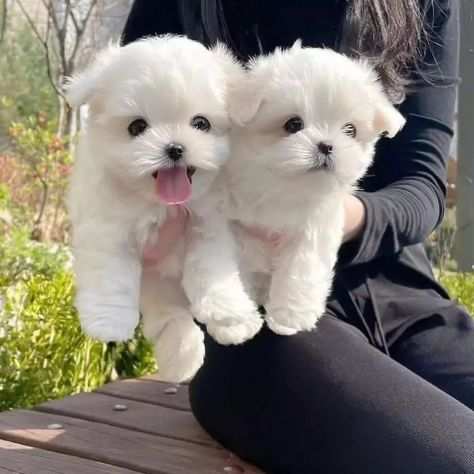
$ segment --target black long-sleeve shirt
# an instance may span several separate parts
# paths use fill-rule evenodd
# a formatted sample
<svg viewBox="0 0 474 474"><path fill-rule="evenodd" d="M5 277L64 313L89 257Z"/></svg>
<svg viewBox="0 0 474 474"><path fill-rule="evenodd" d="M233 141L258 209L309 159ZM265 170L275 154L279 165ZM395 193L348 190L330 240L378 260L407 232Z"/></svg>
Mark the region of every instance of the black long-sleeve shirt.
<svg viewBox="0 0 474 474"><path fill-rule="evenodd" d="M431 308L446 297L445 292L435 281L422 243L442 220L445 207L447 161L452 138L458 69L459 29L459 0L439 0L428 8L426 24L430 35L422 68L423 73L412 71L418 80L416 90L408 94L400 109L407 121L403 131L393 139L382 139L379 143L373 165L361 184L361 190L358 194L366 209L366 224L361 237L356 241L343 245L340 252L339 270L348 275L370 273L379 283L378 289L389 299L423 298L430 294L436 297L427 299L427 307ZM270 52L277 46L289 46L300 37L306 46L338 47L345 4L342 0L311 1L307 0L265 2L261 1L222 0L223 12L230 34L230 45L245 51L247 56ZM186 34L192 38L205 43L209 41L203 23L201 1L162 0L158 2L135 0L122 40L126 43L143 36L166 33Z"/></svg>

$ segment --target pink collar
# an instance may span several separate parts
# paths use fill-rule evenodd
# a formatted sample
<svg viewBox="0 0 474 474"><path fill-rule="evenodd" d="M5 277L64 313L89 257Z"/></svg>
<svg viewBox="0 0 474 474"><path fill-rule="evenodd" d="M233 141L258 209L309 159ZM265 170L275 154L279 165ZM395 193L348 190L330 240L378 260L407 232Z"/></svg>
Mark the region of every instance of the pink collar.
<svg viewBox="0 0 474 474"><path fill-rule="evenodd" d="M260 226L247 226L239 222L235 223L251 237L264 243L267 244L273 248L276 248L281 246L288 242L289 240L288 236L280 232L274 232L267 228Z"/></svg>

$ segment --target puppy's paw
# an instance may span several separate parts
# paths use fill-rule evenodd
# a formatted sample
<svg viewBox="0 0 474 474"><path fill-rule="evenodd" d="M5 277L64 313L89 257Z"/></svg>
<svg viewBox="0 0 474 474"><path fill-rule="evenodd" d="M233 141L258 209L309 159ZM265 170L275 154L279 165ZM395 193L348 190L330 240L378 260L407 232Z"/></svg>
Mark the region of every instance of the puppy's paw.
<svg viewBox="0 0 474 474"><path fill-rule="evenodd" d="M278 309L278 307L268 311L268 314L264 317L269 328L278 335L290 336L302 331L309 331L315 328L317 320L319 319L317 312L313 311L293 311L286 308Z"/></svg>
<svg viewBox="0 0 474 474"><path fill-rule="evenodd" d="M245 320L254 318L258 315L256 306L250 299L246 293L237 291L235 288L229 288L211 293L196 303L192 304L191 311L195 319L203 324L216 323L222 326L239 325Z"/></svg>
<svg viewBox="0 0 474 474"><path fill-rule="evenodd" d="M155 354L158 366L158 376L160 380L172 383L181 383L192 379L203 363L205 354L204 338L204 334L190 317L185 318L176 318L169 321L158 337L155 343Z"/></svg>
<svg viewBox="0 0 474 474"><path fill-rule="evenodd" d="M212 322L207 325L207 331L217 342L223 345L238 345L254 337L261 329L263 321L258 312L256 311L246 317L239 323L233 323L228 325L217 322Z"/></svg>
<svg viewBox="0 0 474 474"><path fill-rule="evenodd" d="M98 312L92 316L85 314L80 316L82 330L89 336L104 342L119 342L128 340L133 338L135 329L139 321L139 315L138 311L117 312L112 316ZM102 314L99 316L96 314Z"/></svg>

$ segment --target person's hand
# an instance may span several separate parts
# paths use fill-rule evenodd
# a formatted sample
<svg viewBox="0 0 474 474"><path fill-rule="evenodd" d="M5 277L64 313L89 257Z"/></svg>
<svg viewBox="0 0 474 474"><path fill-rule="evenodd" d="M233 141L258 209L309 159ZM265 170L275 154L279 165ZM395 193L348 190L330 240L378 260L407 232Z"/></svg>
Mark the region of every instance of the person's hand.
<svg viewBox="0 0 474 474"><path fill-rule="evenodd" d="M176 205L172 212L169 212L165 222L158 228L151 232L143 252L143 262L145 266L157 266L173 251L177 243L184 234L189 218L189 213L183 208Z"/></svg>
<svg viewBox="0 0 474 474"><path fill-rule="evenodd" d="M344 205L345 213L343 241L346 242L356 239L361 235L365 224L365 208L362 202L356 197L351 195L346 198Z"/></svg>

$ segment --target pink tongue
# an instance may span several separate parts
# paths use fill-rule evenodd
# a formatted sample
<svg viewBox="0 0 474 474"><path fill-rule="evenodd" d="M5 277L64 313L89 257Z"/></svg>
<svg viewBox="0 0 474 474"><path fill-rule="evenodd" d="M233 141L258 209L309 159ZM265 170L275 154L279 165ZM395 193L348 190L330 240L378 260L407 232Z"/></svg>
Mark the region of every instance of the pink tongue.
<svg viewBox="0 0 474 474"><path fill-rule="evenodd" d="M188 177L186 167L174 167L167 169L163 169L159 171L155 181L155 189L157 194L162 201L167 204L170 205L182 204L189 200L192 191L190 179Z"/></svg>

